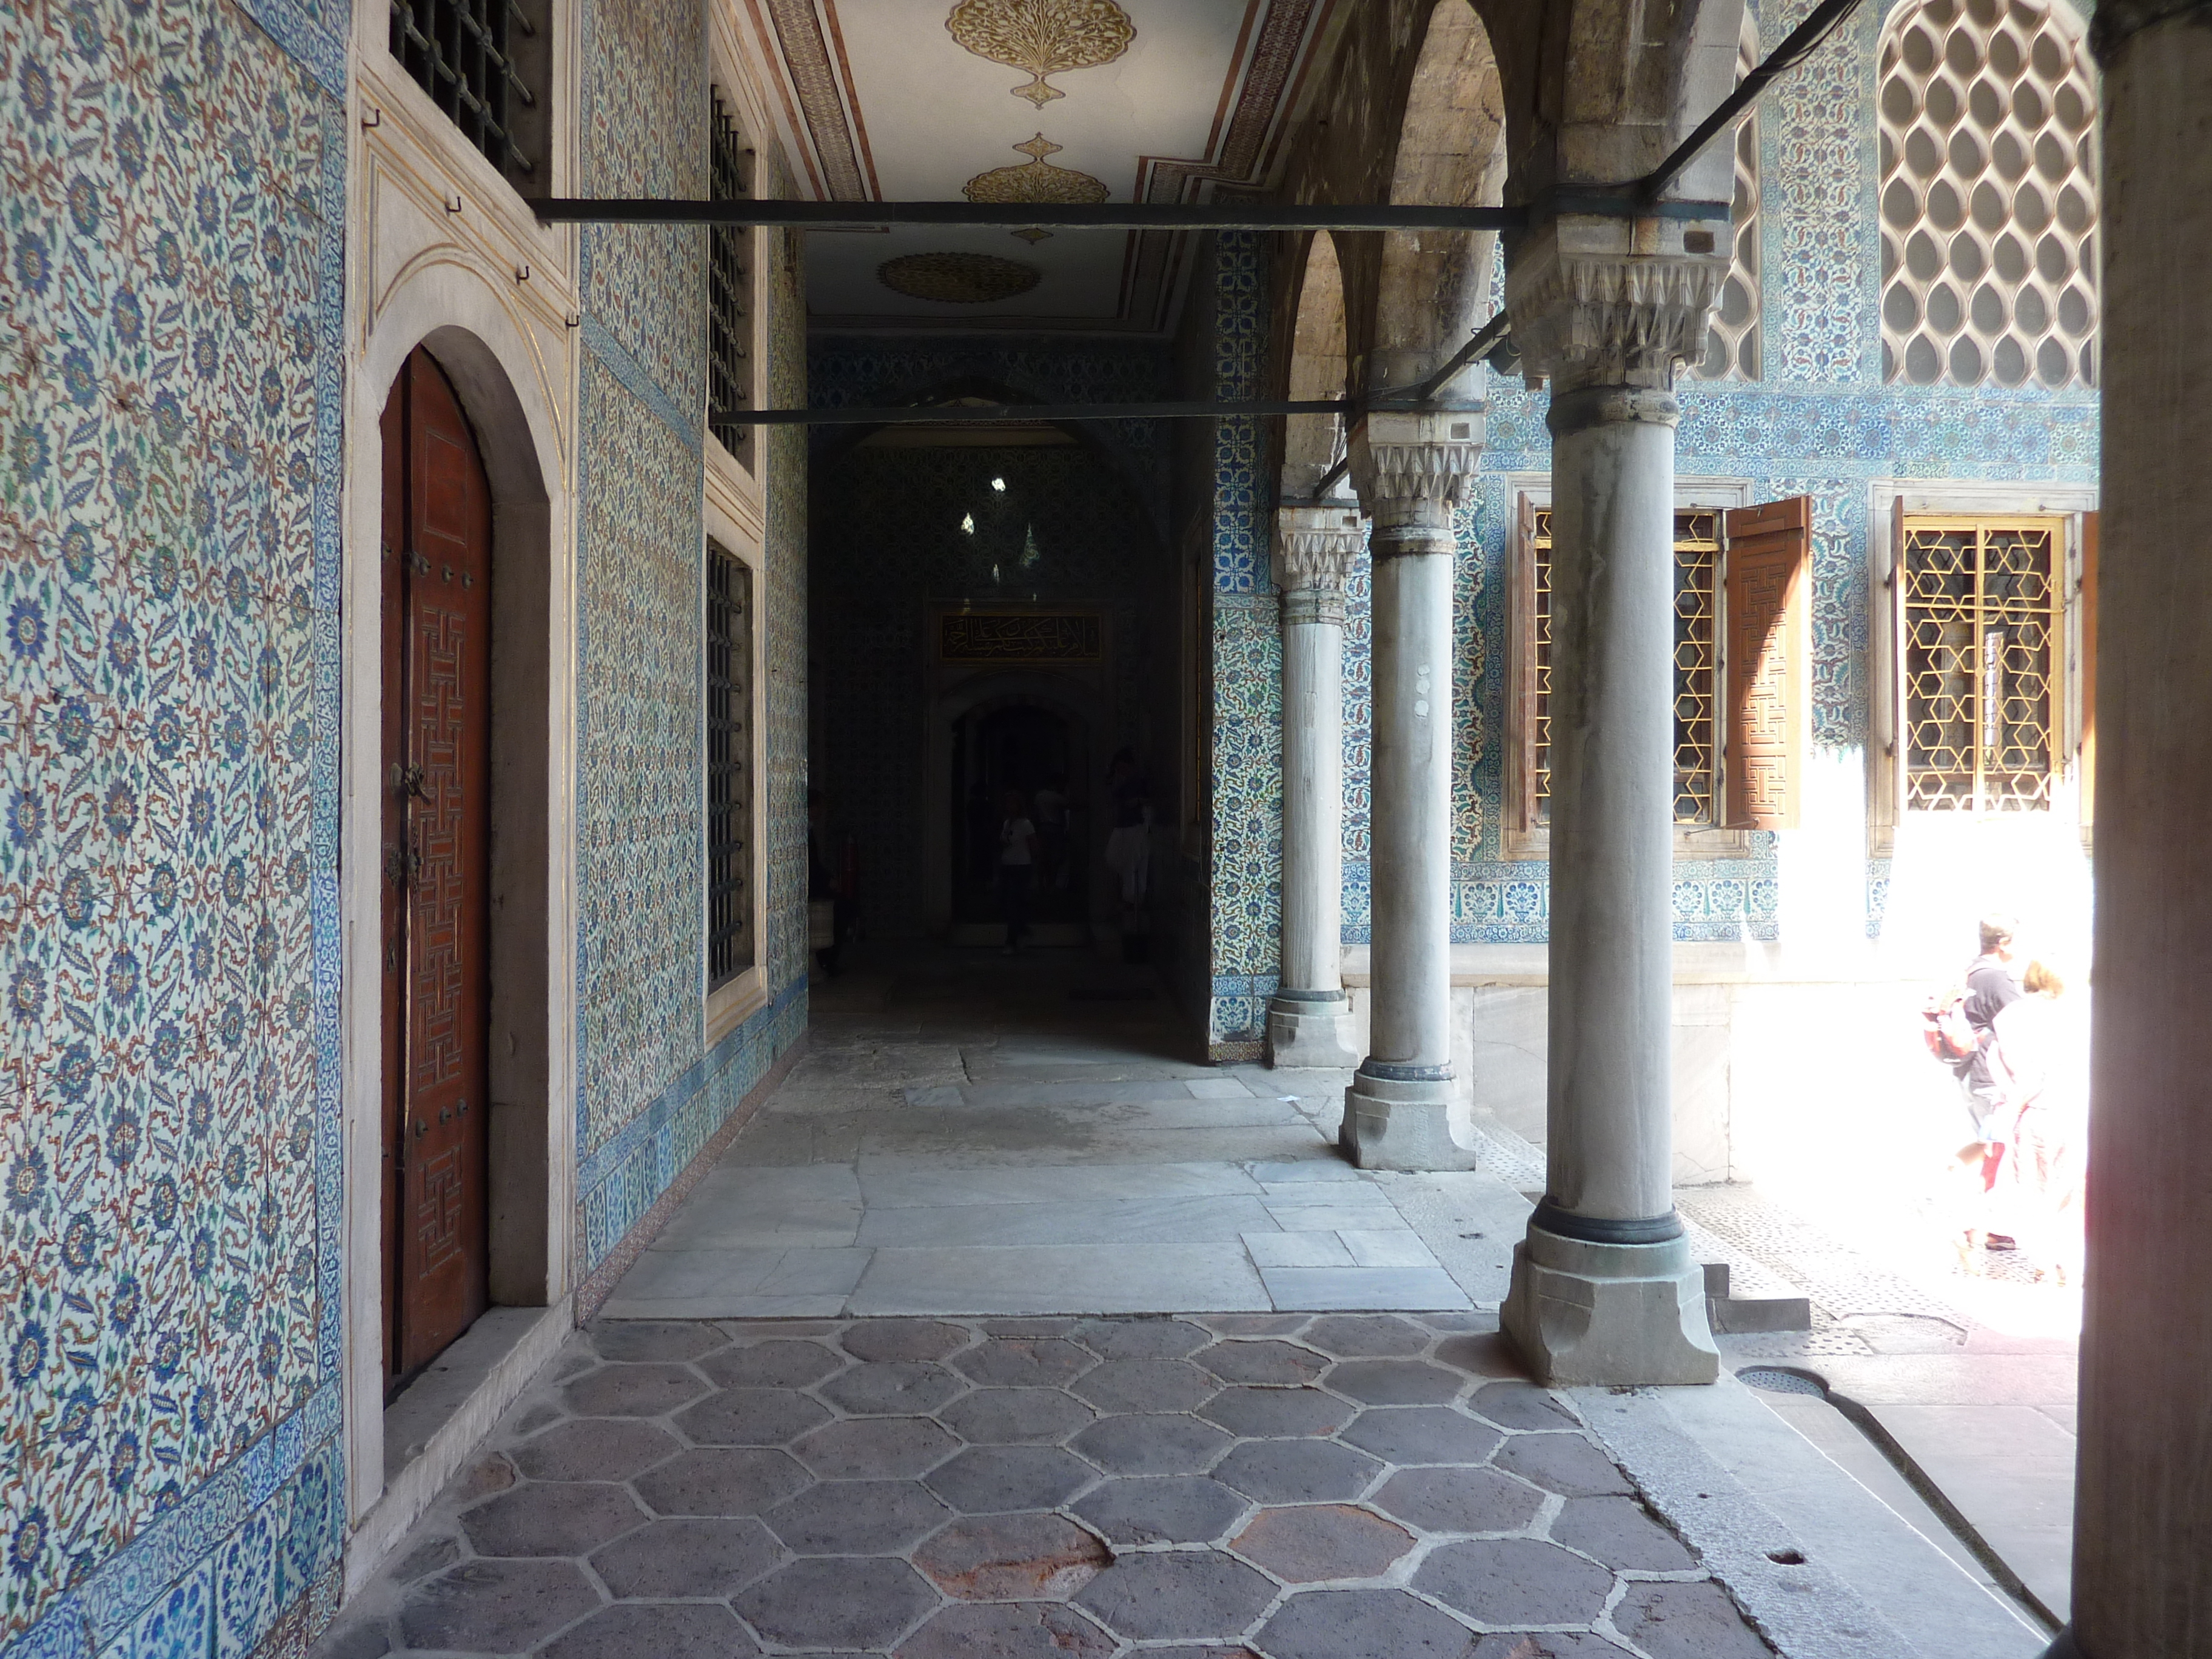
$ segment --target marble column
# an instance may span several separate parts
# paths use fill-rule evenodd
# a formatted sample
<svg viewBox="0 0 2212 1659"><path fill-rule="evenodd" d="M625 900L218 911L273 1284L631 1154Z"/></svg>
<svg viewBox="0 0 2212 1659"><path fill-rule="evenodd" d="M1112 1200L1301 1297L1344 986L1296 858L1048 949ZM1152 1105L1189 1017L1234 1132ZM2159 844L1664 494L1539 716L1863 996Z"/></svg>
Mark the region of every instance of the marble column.
<svg viewBox="0 0 2212 1659"><path fill-rule="evenodd" d="M1556 220L1528 236L1508 276L1508 307L1525 366L1552 379L1553 457L1550 951L1547 1191L1517 1250L1502 1325L1543 1381L1563 1384L1702 1383L1716 1380L1719 1359L1706 1322L1702 1277L1672 1204L1671 1034L1674 365L1696 356L1726 256L1684 253L1681 224L1652 221L1641 237L1627 221Z"/></svg>
<svg viewBox="0 0 2212 1659"><path fill-rule="evenodd" d="M1341 978L1342 708L1343 581L1364 540L1358 510L1349 502L1338 506L1286 507L1277 509L1275 574L1282 595L1283 793L1281 864L1281 978L1267 1019L1268 1060L1273 1066L1351 1068L1360 1058L1350 1047L1350 1012Z"/></svg>
<svg viewBox="0 0 2212 1659"><path fill-rule="evenodd" d="M1454 1141L1447 1122L1453 1097L1449 972L1453 572L1452 506L1474 474L1484 433L1480 412L1370 412L1351 431L1351 474L1362 511L1372 520L1372 716L1370 831L1370 994L1369 1050L1347 1091L1340 1146L1360 1168L1426 1170L1473 1167L1473 1152Z"/></svg>
<svg viewBox="0 0 2212 1659"><path fill-rule="evenodd" d="M2212 814L2212 682L2203 647L2212 625L2212 471L2206 468L2212 338L2204 313L2212 222L2212 5L2099 4L2090 40L2101 64L2104 149L2101 501L2097 612L2094 982L2084 1295L2070 1626L2051 1652L2074 1659L2203 1659L2212 1653L2212 1328L2204 1304L2212 1277L2212 896L2203 837Z"/></svg>

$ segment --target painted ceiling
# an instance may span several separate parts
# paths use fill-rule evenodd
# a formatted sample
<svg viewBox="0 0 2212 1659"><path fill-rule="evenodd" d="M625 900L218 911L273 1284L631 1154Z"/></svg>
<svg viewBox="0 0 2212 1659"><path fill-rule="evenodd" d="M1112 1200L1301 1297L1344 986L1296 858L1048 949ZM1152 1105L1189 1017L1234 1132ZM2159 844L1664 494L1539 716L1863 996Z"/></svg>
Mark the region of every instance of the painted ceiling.
<svg viewBox="0 0 2212 1659"><path fill-rule="evenodd" d="M751 0L751 13L783 71L782 111L803 161L801 190L817 199L1176 203L1266 183L1319 33L1336 0ZM1168 328L1188 239L1163 234L1029 229L817 233L809 239L809 305L816 326L1157 331Z"/></svg>

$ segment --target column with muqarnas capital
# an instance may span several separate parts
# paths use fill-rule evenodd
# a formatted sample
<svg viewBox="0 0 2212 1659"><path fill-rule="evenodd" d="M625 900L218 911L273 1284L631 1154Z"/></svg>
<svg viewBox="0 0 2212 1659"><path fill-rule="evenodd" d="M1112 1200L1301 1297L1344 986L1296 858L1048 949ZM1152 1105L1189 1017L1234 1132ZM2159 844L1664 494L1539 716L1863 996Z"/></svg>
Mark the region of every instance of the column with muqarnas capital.
<svg viewBox="0 0 2212 1659"><path fill-rule="evenodd" d="M1474 471L1484 434L1480 411L1370 411L1350 432L1351 475L1362 511L1370 518L1372 571L1370 1024L1368 1052L1347 1091L1340 1145L1360 1168L1424 1171L1472 1168L1473 1152L1454 1140L1448 1126L1452 1098L1449 960L1454 544L1450 510Z"/></svg>
<svg viewBox="0 0 2212 1659"><path fill-rule="evenodd" d="M2206 319L2207 276L2212 267L2212 3L2100 0L2089 37L2101 70L2103 313L2098 349L2103 426L2096 600L2094 957L2083 1299L2069 1623L2049 1659L2207 1659L2212 1653L2212 899L2205 832L2212 816L2212 683L2203 649L2212 629L2212 329Z"/></svg>
<svg viewBox="0 0 2212 1659"><path fill-rule="evenodd" d="M1549 785L1551 840L1547 1190L1516 1251L1501 1325L1542 1380L1560 1384L1711 1383L1719 1366L1705 1309L1703 1278L1671 1201L1672 934L1674 366L1700 351L1708 308L1725 274L1727 255L1685 252L1683 222L1558 218L1529 233L1507 275L1507 308L1525 366L1552 379L1553 489Z"/></svg>
<svg viewBox="0 0 2212 1659"><path fill-rule="evenodd" d="M1281 865L1281 978L1267 1017L1267 1054L1273 1066L1350 1068L1359 1060L1350 1046L1350 1012L1341 977L1342 709L1343 581L1363 544L1358 512L1348 504L1285 507L1278 508L1274 573L1282 594L1283 791Z"/></svg>

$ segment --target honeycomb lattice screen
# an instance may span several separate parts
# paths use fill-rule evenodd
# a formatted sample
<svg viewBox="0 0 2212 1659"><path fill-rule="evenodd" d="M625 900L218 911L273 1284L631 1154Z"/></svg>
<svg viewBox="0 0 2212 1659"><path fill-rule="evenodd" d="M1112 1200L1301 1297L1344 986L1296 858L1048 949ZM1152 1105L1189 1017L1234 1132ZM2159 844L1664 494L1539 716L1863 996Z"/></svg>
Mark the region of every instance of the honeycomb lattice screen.
<svg viewBox="0 0 2212 1659"><path fill-rule="evenodd" d="M1731 210L1732 256L1729 271L1710 319L1705 354L1690 369L1697 379L1760 378L1760 305L1759 145L1756 114L1741 120L1735 133L1735 162ZM1738 80L1758 61L1748 40L1740 50Z"/></svg>
<svg viewBox="0 0 2212 1659"><path fill-rule="evenodd" d="M1884 36L1880 65L1884 376L1922 385L2096 384L2096 87L2078 21L2063 6L2047 0L1930 0L1900 11Z"/></svg>

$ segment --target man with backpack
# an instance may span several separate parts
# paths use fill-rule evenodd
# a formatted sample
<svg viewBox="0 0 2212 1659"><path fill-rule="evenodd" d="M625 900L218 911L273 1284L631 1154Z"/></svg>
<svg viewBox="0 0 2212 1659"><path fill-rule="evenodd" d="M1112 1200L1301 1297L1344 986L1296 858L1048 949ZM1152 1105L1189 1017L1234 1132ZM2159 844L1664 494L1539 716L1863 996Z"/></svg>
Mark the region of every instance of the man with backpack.
<svg viewBox="0 0 2212 1659"><path fill-rule="evenodd" d="M1967 967L1960 1009L1973 1038L1973 1048L1954 1062L1954 1069L1965 1094L1978 1141L1998 1148L2011 1139L2008 1094L1996 1053L1995 1025L1998 1014L2024 994L2012 968L2017 927L2008 916L1988 916L1979 922L1980 954Z"/></svg>

